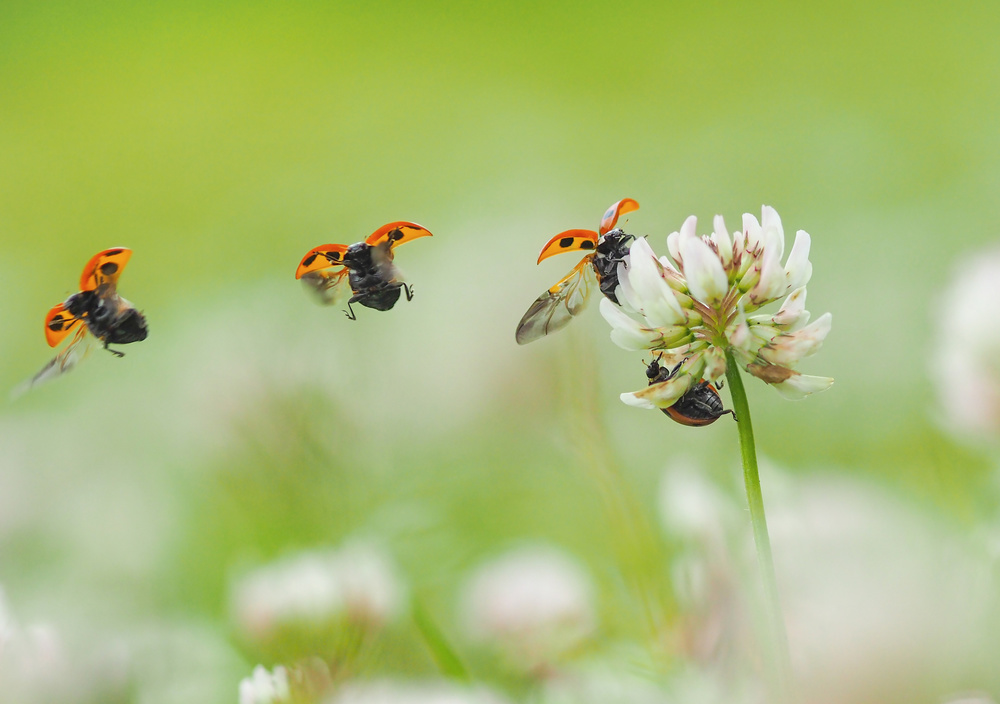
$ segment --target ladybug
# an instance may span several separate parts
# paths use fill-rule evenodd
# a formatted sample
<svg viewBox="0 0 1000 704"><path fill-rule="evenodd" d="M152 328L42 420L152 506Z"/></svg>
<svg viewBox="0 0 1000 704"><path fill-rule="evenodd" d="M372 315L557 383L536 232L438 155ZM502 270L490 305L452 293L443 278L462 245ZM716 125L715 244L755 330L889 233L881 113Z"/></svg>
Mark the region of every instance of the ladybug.
<svg viewBox="0 0 1000 704"><path fill-rule="evenodd" d="M349 288L353 294L347 302L348 310L344 312L350 320L357 320L351 304L358 303L366 307L382 311L392 309L403 291L408 301L413 298L413 288L401 280L401 274L393 262L395 247L416 238L433 235L425 228L413 222L400 221L387 224L377 230L364 241L350 245L334 244L321 245L310 250L302 259L296 271L296 279L301 279L323 304L335 304Z"/></svg>
<svg viewBox="0 0 1000 704"><path fill-rule="evenodd" d="M101 251L90 259L81 274L80 291L50 309L45 319L45 338L50 347L56 347L75 329L75 334L68 345L20 390L25 390L43 381L61 375L74 367L88 355L94 340L102 342L103 348L118 357L124 357L124 352L109 348L110 344L122 345L145 340L149 334L146 317L118 293L117 282L132 254L132 250L122 247Z"/></svg>
<svg viewBox="0 0 1000 704"><path fill-rule="evenodd" d="M598 232L581 229L568 230L554 236L543 248L537 262L559 253L582 250L591 250L567 275L536 299L526 312L517 326L516 341L523 345L538 339L567 325L571 319L582 311L592 291L595 279L602 294L618 305L616 290L619 284L617 268L627 254L634 236L614 227L620 215L640 209L637 201L627 198L611 205L604 214Z"/></svg>
<svg viewBox="0 0 1000 704"><path fill-rule="evenodd" d="M716 387L706 380L702 379L684 393L671 407L659 409L674 421L687 426L704 426L713 423L728 412L736 419L735 413L731 410L724 409L723 403ZM683 361L679 363L672 369L659 365L659 357L650 362L646 370L649 385L668 381L676 375Z"/></svg>

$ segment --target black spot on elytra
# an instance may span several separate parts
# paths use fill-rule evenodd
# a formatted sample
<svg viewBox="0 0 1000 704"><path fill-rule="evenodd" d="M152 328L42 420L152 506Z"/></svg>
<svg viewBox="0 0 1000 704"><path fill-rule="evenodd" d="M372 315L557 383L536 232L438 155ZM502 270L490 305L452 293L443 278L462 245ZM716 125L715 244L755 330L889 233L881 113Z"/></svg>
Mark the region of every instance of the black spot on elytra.
<svg viewBox="0 0 1000 704"><path fill-rule="evenodd" d="M65 321L62 315L60 313L50 321L48 325L49 329L53 331L60 331L63 329L63 325Z"/></svg>
<svg viewBox="0 0 1000 704"><path fill-rule="evenodd" d="M341 252L337 251L326 252L326 256L329 261L335 262L340 261L341 257Z"/></svg>
<svg viewBox="0 0 1000 704"><path fill-rule="evenodd" d="M574 242L574 238L570 237L566 237L559 240L559 246L562 248L567 248L571 246Z"/></svg>
<svg viewBox="0 0 1000 704"><path fill-rule="evenodd" d="M111 262L107 262L100 266L101 273L106 276L112 276L117 272L119 268L118 264Z"/></svg>
<svg viewBox="0 0 1000 704"><path fill-rule="evenodd" d="M401 240L404 236L403 232L399 228L395 228L390 234L389 237L390 241Z"/></svg>
<svg viewBox="0 0 1000 704"><path fill-rule="evenodd" d="M595 243L589 240L586 240L581 243L581 249L586 250L590 250L595 248Z"/></svg>
<svg viewBox="0 0 1000 704"><path fill-rule="evenodd" d="M108 250L106 253L107 256L116 256L122 253L124 251L121 249L115 249L111 250Z"/></svg>
<svg viewBox="0 0 1000 704"><path fill-rule="evenodd" d="M303 261L302 266L308 267L313 263L318 254L314 253L306 257Z"/></svg>

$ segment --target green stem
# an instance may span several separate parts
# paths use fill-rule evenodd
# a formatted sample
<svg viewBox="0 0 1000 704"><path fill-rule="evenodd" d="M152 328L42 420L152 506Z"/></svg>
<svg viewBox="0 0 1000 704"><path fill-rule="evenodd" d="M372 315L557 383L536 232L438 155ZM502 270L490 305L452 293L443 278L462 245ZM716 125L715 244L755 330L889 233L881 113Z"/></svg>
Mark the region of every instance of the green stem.
<svg viewBox="0 0 1000 704"><path fill-rule="evenodd" d="M758 470L750 411L738 366L731 352L727 352L727 379L738 425L746 491L761 577L763 584L766 615L773 655L774 675L780 701L789 702L792 689L791 670L788 641L781 610Z"/></svg>
<svg viewBox="0 0 1000 704"><path fill-rule="evenodd" d="M470 674L463 663L429 613L425 608L421 600L413 596L411 605L413 618L418 630L423 638L424 642L442 675L463 682L471 681Z"/></svg>

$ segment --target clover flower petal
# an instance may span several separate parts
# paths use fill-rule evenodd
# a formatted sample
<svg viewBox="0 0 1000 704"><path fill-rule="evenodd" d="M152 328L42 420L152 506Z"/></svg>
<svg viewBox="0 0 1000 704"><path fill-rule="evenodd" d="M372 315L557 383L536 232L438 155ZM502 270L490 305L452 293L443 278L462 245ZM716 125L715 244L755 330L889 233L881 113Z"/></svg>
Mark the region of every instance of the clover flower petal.
<svg viewBox="0 0 1000 704"><path fill-rule="evenodd" d="M685 315L662 274L662 266L644 238L639 238L631 245L628 280L632 288L634 306L647 320L652 326L674 325L685 321Z"/></svg>
<svg viewBox="0 0 1000 704"><path fill-rule="evenodd" d="M760 351L760 356L772 364L777 364L788 367L795 364L803 358L816 352L831 329L832 317L830 313L826 313L811 324L796 332L790 333L779 333L764 347Z"/></svg>
<svg viewBox="0 0 1000 704"><path fill-rule="evenodd" d="M774 389L785 398L792 400L800 400L811 394L826 390L832 385L834 380L828 377L805 375L794 372L787 380L773 385Z"/></svg>
<svg viewBox="0 0 1000 704"><path fill-rule="evenodd" d="M239 704L276 704L289 701L290 693L287 672L283 666L276 666L271 673L261 665L257 665L251 676L243 679L239 685Z"/></svg>
<svg viewBox="0 0 1000 704"><path fill-rule="evenodd" d="M612 340L622 348L633 351L638 351L651 348L662 336L656 329L644 326L634 319L623 312L621 308L606 298L602 298L600 305L600 312L605 319L612 327Z"/></svg>
<svg viewBox="0 0 1000 704"><path fill-rule="evenodd" d="M683 271L692 297L713 306L720 304L728 289L728 281L717 253L712 250L702 239L693 234L682 235L680 242L680 250L683 261Z"/></svg>
<svg viewBox="0 0 1000 704"><path fill-rule="evenodd" d="M806 292L805 287L799 287L787 296L778 312L772 316L763 315L751 317L750 322L754 324L768 324L788 332L795 330L805 325L808 321L810 316L809 311L805 310Z"/></svg>
<svg viewBox="0 0 1000 704"><path fill-rule="evenodd" d="M803 230L798 230L794 244L785 264L785 270L788 289L796 289L805 286L811 278L812 266L808 258L811 244L811 239L809 234Z"/></svg>
<svg viewBox="0 0 1000 704"><path fill-rule="evenodd" d="M628 405L649 409L654 408L667 408L673 405L690 387L692 379L689 374L680 374L666 381L651 385L639 391L621 394L621 400Z"/></svg>
<svg viewBox="0 0 1000 704"><path fill-rule="evenodd" d="M722 215L716 215L713 221L714 229L711 239L724 269L729 269L733 258L733 244L725 225L724 219Z"/></svg>

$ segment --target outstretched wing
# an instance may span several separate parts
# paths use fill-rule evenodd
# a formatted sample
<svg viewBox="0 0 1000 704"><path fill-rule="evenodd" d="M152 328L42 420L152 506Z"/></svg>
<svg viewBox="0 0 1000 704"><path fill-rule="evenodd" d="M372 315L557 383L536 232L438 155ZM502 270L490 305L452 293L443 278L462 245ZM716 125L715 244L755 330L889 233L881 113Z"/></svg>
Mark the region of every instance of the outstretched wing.
<svg viewBox="0 0 1000 704"><path fill-rule="evenodd" d="M86 327L81 325L70 343L31 379L21 384L12 391L11 396L16 398L31 389L49 380L62 375L74 368L98 346L98 339L88 334Z"/></svg>
<svg viewBox="0 0 1000 704"><path fill-rule="evenodd" d="M639 203L633 199L629 198L625 198L611 205L605 213L602 219L599 232L603 235L612 230L617 222L618 218L622 215L639 209Z"/></svg>
<svg viewBox="0 0 1000 704"><path fill-rule="evenodd" d="M344 255L348 249L348 245L336 244L325 244L311 249L303 258L297 268L295 278L299 279L307 274L330 268L344 268L342 263Z"/></svg>
<svg viewBox="0 0 1000 704"><path fill-rule="evenodd" d="M325 244L312 249L303 258L296 271L296 279L301 279L305 287L321 304L328 305L334 304L341 298L341 294L349 289L349 270L341 263L349 246L340 244Z"/></svg>
<svg viewBox="0 0 1000 704"><path fill-rule="evenodd" d="M559 233L549 240L543 248L536 263L538 263L558 253L583 250L595 250L598 240L598 233L591 230L579 229L573 229Z"/></svg>
<svg viewBox="0 0 1000 704"><path fill-rule="evenodd" d="M596 283L596 277L592 264L593 255L588 255L566 276L540 296L529 308L522 318L516 330L516 341L522 345L538 339L567 325L571 319L582 311Z"/></svg>
<svg viewBox="0 0 1000 704"><path fill-rule="evenodd" d="M66 309L64 304L60 303L53 307L48 313L45 320L45 334L47 343L52 347L57 346L69 333L74 327L81 323L81 318L76 318Z"/></svg>
<svg viewBox="0 0 1000 704"><path fill-rule="evenodd" d="M125 248L113 248L101 252L92 257L85 267L81 275L80 284L81 291L95 290L100 286L105 284L116 285L118 279L132 254L132 250Z"/></svg>
<svg viewBox="0 0 1000 704"><path fill-rule="evenodd" d="M403 221L397 221L382 226L365 240L368 245L376 246L385 241L390 242L390 247L394 248L399 245L421 237L432 236L432 233L422 226L413 222Z"/></svg>

